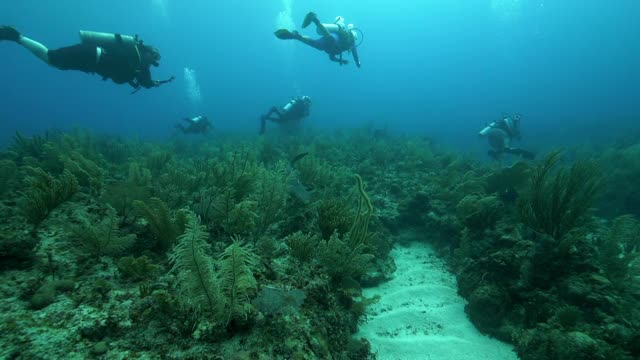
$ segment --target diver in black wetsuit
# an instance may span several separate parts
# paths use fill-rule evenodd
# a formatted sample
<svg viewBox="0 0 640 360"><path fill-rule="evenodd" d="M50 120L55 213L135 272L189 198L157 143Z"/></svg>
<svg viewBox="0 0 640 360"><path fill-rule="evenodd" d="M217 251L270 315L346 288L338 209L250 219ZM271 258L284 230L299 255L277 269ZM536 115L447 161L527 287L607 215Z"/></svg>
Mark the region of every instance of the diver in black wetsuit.
<svg viewBox="0 0 640 360"><path fill-rule="evenodd" d="M523 149L512 147L511 144L514 139L521 140L520 125L520 115L511 116L506 116L487 125L479 132L479 136L487 138L491 149L488 152L489 156L496 160L499 160L501 155L506 153L516 155L528 160L532 160L535 158L535 154L529 151Z"/></svg>
<svg viewBox="0 0 640 360"><path fill-rule="evenodd" d="M41 43L21 35L15 28L8 26L0 26L0 40L13 41L21 45L47 64L62 70L77 70L89 73L96 73L102 76L103 80L110 79L119 84L127 83L137 91L141 88L153 88L172 81L174 77L162 81L152 80L150 66L159 66L160 54L156 48L144 44L139 38L126 35L80 31L81 44L50 50Z"/></svg>
<svg viewBox="0 0 640 360"><path fill-rule="evenodd" d="M178 124L175 126L185 134L204 134L208 132L212 127L211 123L206 116L200 115L192 118L186 118L182 119L188 124L186 126L182 124Z"/></svg>
<svg viewBox="0 0 640 360"><path fill-rule="evenodd" d="M294 98L281 108L273 106L267 113L261 116L261 123L260 134L264 134L266 131L266 121L270 120L277 123L282 126L294 127L301 123L303 119L307 117L310 113L311 101L310 97L306 96Z"/></svg>

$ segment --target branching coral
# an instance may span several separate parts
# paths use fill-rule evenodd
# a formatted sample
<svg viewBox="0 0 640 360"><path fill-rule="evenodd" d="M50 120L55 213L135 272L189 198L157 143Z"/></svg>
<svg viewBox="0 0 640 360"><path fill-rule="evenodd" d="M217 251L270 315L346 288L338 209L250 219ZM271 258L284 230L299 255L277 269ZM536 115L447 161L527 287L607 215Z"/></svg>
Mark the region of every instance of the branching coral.
<svg viewBox="0 0 640 360"><path fill-rule="evenodd" d="M163 201L158 198L151 198L146 202L137 200L132 203L137 210L147 221L151 231L158 241L156 248L162 252L168 250L174 243L177 237L184 231L187 220L187 212L183 210L176 211L175 217L171 217L171 212L167 205Z"/></svg>
<svg viewBox="0 0 640 360"><path fill-rule="evenodd" d="M108 208L105 216L101 219L97 219L84 212L76 212L76 219L79 224L71 226L72 237L80 247L93 256L98 258L105 255L111 256L120 254L132 245L136 238L134 234L124 235L120 234L119 224L120 222L113 208Z"/></svg>
<svg viewBox="0 0 640 360"><path fill-rule="evenodd" d="M138 163L130 163L127 180L121 180L110 182L105 185L102 193L101 200L116 209L119 215L123 216L123 221L127 221L134 207L132 202L137 201L147 201L151 196L151 175L149 171L140 167Z"/></svg>
<svg viewBox="0 0 640 360"><path fill-rule="evenodd" d="M593 164L584 162L577 162L569 168L563 167L554 173L553 169L560 158L560 152L552 152L533 172L531 182L528 190L519 202L519 210L522 221L534 230L548 235L559 241L573 229L580 225L586 217L601 186L601 179Z"/></svg>
<svg viewBox="0 0 640 360"><path fill-rule="evenodd" d="M93 193L99 193L102 187L103 171L96 163L86 158L81 154L75 151L66 156L62 156L65 168L69 170L77 178L80 185L83 186L89 187Z"/></svg>
<svg viewBox="0 0 640 360"><path fill-rule="evenodd" d="M320 159L315 156L307 156L296 163L295 167L299 173L299 179L301 183L312 189L323 189L329 187L335 180L335 176L332 169L326 161Z"/></svg>
<svg viewBox="0 0 640 360"><path fill-rule="evenodd" d="M17 166L14 161L5 159L0 161L0 196L4 195L7 192L13 188L17 181L18 175L18 170Z"/></svg>
<svg viewBox="0 0 640 360"><path fill-rule="evenodd" d="M326 199L321 201L318 207L318 224L322 238L328 240L334 232L341 234L347 234L353 225L352 217L350 213L350 210L345 201L340 199Z"/></svg>
<svg viewBox="0 0 640 360"><path fill-rule="evenodd" d="M258 178L256 191L253 195L252 199L256 204L256 213L257 215L256 228L253 239L255 241L261 236L265 234L270 227L282 219L287 202L289 191L288 185L289 181L288 175L286 171L286 164L283 162L278 162L273 170L263 169Z"/></svg>
<svg viewBox="0 0 640 360"><path fill-rule="evenodd" d="M325 242L321 242L318 247L319 258L321 263L325 266L329 274L334 280L347 277L357 278L366 273L369 263L375 257L367 252L367 248L369 236L368 227L370 219L373 213L373 207L365 190L365 185L359 175L355 175L358 190L359 198L357 211L350 230L348 234L342 236L336 232Z"/></svg>
<svg viewBox="0 0 640 360"><path fill-rule="evenodd" d="M471 230L476 231L480 231L494 226L500 217L503 207L502 203L494 196L488 196L468 195L459 202L456 208L458 218Z"/></svg>
<svg viewBox="0 0 640 360"><path fill-rule="evenodd" d="M369 222L374 210L371 202L365 190L365 185L360 176L355 174L356 182L359 195L358 207L349 234L350 243L352 247L366 244L369 235L368 230Z"/></svg>
<svg viewBox="0 0 640 360"><path fill-rule="evenodd" d="M257 176L258 169L253 156L247 149L242 151L226 153L221 161L212 160L196 163L195 168L196 172L201 175L198 180L206 187L195 193L195 203L193 208L205 223L209 225L216 223L221 219L228 219L233 208L247 198L254 188Z"/></svg>
<svg viewBox="0 0 640 360"><path fill-rule="evenodd" d="M632 215L626 215L616 218L606 235L599 239L598 246L598 257L600 265L603 269L606 276L618 289L623 291L628 290L640 294L640 223Z"/></svg>
<svg viewBox="0 0 640 360"><path fill-rule="evenodd" d="M45 152L45 146L47 139L40 136L36 135L30 138L24 137L18 132L16 132L9 147L10 151L14 152L18 157L20 159L27 157L39 159L43 157Z"/></svg>
<svg viewBox="0 0 640 360"><path fill-rule="evenodd" d="M309 234L305 234L299 231L290 235L285 238L285 242L289 248L291 256L301 263L304 263L312 259L316 246L320 241L319 237Z"/></svg>
<svg viewBox="0 0 640 360"><path fill-rule="evenodd" d="M67 200L78 191L79 186L75 176L66 170L57 178L53 177L40 168L35 168L28 167L25 169L29 174L26 180L30 189L22 193L20 204L21 209L28 222L33 225L35 229L43 220L47 218L51 211Z"/></svg>
<svg viewBox="0 0 640 360"><path fill-rule="evenodd" d="M374 256L370 254L365 253L366 247L364 244L359 244L354 247L350 245L355 242L350 239L349 234L342 238L335 232L327 242L321 242L318 246L318 251L319 259L332 279L337 280L347 277L357 278L365 274L368 269L368 265Z"/></svg>

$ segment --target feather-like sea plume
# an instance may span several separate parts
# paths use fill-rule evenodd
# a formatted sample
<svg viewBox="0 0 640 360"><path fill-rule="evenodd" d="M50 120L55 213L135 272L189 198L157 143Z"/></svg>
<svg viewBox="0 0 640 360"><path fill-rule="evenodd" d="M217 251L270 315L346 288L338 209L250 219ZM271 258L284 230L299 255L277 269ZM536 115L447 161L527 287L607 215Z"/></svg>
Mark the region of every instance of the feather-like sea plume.
<svg viewBox="0 0 640 360"><path fill-rule="evenodd" d="M213 259L207 253L208 242L207 244L208 234L204 226L200 224L200 219L192 215L188 219L185 232L178 238L178 242L169 258L173 266L171 271L179 276L180 283L185 295L189 302L217 319L221 317L225 308L217 277L215 273Z"/></svg>

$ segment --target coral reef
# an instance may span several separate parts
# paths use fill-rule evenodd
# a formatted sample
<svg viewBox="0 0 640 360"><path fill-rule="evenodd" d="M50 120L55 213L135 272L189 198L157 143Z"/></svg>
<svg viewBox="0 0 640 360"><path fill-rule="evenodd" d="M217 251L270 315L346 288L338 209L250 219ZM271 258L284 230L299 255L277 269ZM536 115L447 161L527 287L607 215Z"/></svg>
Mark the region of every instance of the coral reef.
<svg viewBox="0 0 640 360"><path fill-rule="evenodd" d="M620 144L595 154L585 151L562 163L558 151L535 163L517 162L509 166L481 163L443 149L432 140L364 129L335 132L317 132L275 139L228 134L193 142L178 138L160 143L96 134L79 129L68 133L54 132L29 138L17 134L0 157L0 333L0 358L30 359L51 358L195 358L312 359L375 359L367 339L352 339L374 299L364 298L362 288L390 279L395 267L390 248L411 241L429 242L457 277L458 293L467 299L466 313L480 331L513 344L522 360L611 358L625 360L640 357L640 226L637 196L638 145Z"/></svg>

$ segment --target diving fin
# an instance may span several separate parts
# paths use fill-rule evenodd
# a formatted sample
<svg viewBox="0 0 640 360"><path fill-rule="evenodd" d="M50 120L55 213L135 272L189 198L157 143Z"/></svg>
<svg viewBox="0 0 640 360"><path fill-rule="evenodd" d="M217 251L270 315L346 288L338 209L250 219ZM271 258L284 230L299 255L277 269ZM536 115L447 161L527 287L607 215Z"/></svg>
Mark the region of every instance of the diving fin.
<svg viewBox="0 0 640 360"><path fill-rule="evenodd" d="M293 39L295 38L295 34L292 32L286 29L278 29L280 30L276 30L275 33L274 33L277 38L284 40L288 40Z"/></svg>
<svg viewBox="0 0 640 360"><path fill-rule="evenodd" d="M21 36L19 32L13 27L9 26L0 26L0 40L5 40L17 42L19 41Z"/></svg>

